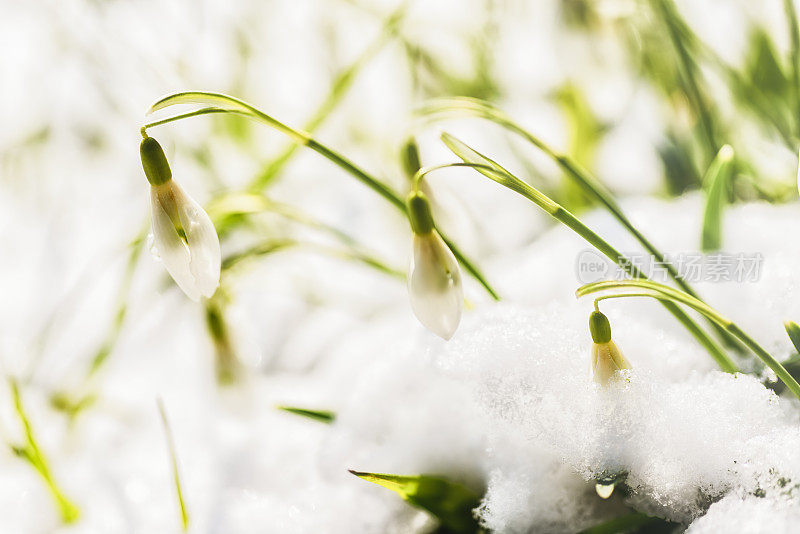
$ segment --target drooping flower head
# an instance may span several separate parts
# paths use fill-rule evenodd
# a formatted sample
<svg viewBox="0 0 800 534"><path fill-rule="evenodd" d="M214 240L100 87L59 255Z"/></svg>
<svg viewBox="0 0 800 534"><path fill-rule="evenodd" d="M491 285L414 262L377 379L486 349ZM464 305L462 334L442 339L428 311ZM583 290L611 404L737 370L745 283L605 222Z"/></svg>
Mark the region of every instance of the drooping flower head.
<svg viewBox="0 0 800 534"><path fill-rule="evenodd" d="M198 301L201 296L211 297L219 285L221 261L219 240L214 226L206 212L173 179L167 159L159 143L151 137L145 137L140 144L140 153L144 172L151 186L150 190L154 243L163 264L176 283L190 299Z"/></svg>
<svg viewBox="0 0 800 534"><path fill-rule="evenodd" d="M598 311L592 311L589 320L589 326L593 343L591 351L591 369L593 378L596 383L605 386L609 384L617 371L624 369L631 369L630 365L611 338L611 331L610 324L606 316Z"/></svg>
<svg viewBox="0 0 800 534"><path fill-rule="evenodd" d="M413 192L407 199L409 218L414 235L413 240L413 252L408 279L408 284L411 306L416 316L424 326L444 339L450 339L457 329L461 316L464 298L459 267L456 259L452 252L435 229L429 202L426 196L420 192Z"/></svg>

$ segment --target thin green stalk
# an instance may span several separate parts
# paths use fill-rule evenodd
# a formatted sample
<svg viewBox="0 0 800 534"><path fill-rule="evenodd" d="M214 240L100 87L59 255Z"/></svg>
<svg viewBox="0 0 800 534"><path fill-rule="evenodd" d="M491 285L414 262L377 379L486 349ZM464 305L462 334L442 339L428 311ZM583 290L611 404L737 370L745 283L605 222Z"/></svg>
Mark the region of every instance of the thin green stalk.
<svg viewBox="0 0 800 534"><path fill-rule="evenodd" d="M122 282L118 291L116 309L113 322L100 347L92 359L87 379L92 377L104 364L111 352L122 330L127 313L128 297L138 261L144 248L147 232L144 228L129 245L130 250Z"/></svg>
<svg viewBox="0 0 800 534"><path fill-rule="evenodd" d="M157 404L159 412L163 425L171 462L172 471L181 517L182 528L184 532L188 531L189 518L183 495L179 472L176 452L172 432L170 427L162 400L158 397Z"/></svg>
<svg viewBox="0 0 800 534"><path fill-rule="evenodd" d="M295 143L306 146L315 151L353 176L386 200L407 218L408 216L404 200L400 196L387 186L358 167L340 154L311 138L309 134L293 128L275 119L240 99L219 93L194 91L179 93L167 96L159 100L150 109L150 113L176 104L194 103L233 106L233 112L242 113L271 127L290 137ZM449 246L458 260L471 276L476 279L493 299L500 300L498 295L474 263L465 256L445 235L441 236ZM156 125L164 124L186 117L178 116L146 124L142 127L143 131Z"/></svg>
<svg viewBox="0 0 800 534"><path fill-rule="evenodd" d="M626 289L640 290L632 293L617 293L607 294L602 298L638 297L642 296L654 298L660 301L668 300L672 302L686 305L717 323L740 340L766 365L775 372L777 376L796 397L800 400L800 385L783 366L751 337L732 321L701 301L677 289L647 280L628 280L624 281L604 281L587 284L579 288L575 293L579 297L603 291Z"/></svg>
<svg viewBox="0 0 800 534"><path fill-rule="evenodd" d="M640 232L628 218L614 198L612 193L597 179L567 155L560 154L547 143L518 124L502 111L487 102L470 98L453 98L433 102L421 111L426 114L432 114L452 112L467 112L477 117L488 120L520 136L553 160L572 179L612 215L666 270L671 279L683 290L698 299L702 300L692 287L680 275L675 268L649 239ZM728 333L718 327L714 322L712 326L727 344L734 348L739 348L739 344L734 341Z"/></svg>
<svg viewBox="0 0 800 534"><path fill-rule="evenodd" d="M224 287L219 287L212 298L208 299L204 302L204 312L206 328L214 346L215 356L215 370L217 381L220 385L230 385L235 383L239 377L241 368L230 336L225 315L227 302Z"/></svg>
<svg viewBox="0 0 800 534"><path fill-rule="evenodd" d="M175 121L198 116L221 113L227 113L244 115L248 115L248 112L243 110L234 110L211 106L209 107L203 108L163 119L150 122L140 128L140 132L143 138L146 137L146 130L155 127L170 123Z"/></svg>
<svg viewBox="0 0 800 534"><path fill-rule="evenodd" d="M328 410L317 410L292 406L280 405L275 408L283 411L320 422L330 424L334 422L336 417L335 412Z"/></svg>
<svg viewBox="0 0 800 534"><path fill-rule="evenodd" d="M63 522L67 524L75 522L80 517L80 510L65 495L55 481L46 458L36 441L31 423L25 412L17 383L13 378L9 382L16 413L23 427L26 441L25 446L12 446L13 452L30 463L43 479L57 505Z"/></svg>
<svg viewBox="0 0 800 534"><path fill-rule="evenodd" d="M712 119L709 110L709 106L699 86L697 67L690 55L682 39L676 7L671 0L653 0L657 10L660 14L679 61L679 65L685 82L685 93L694 110L695 114L699 120L707 147L709 160L717 153L719 146L717 142Z"/></svg>
<svg viewBox="0 0 800 534"><path fill-rule="evenodd" d="M494 162L447 133L442 133L442 140L460 158L464 160L464 164L452 164L421 169L415 177L415 185L426 174L448 166L468 166L503 186L516 192L534 203L541 209L572 230L623 269L632 277L647 279L631 261L593 231L586 226L570 212L536 189L521 180ZM722 369L727 372L737 372L737 367L718 344L712 339L682 310L671 302L662 303L671 314L675 316L706 349ZM476 160L483 163L475 163Z"/></svg>
<svg viewBox="0 0 800 534"><path fill-rule="evenodd" d="M304 126L305 132L313 132L321 125L342 100L358 74L362 69L384 46L396 32L405 12L407 2L403 2L401 6L391 14L387 18L380 33L376 38L351 65L337 75L327 96L320 106ZM260 191L272 183L281 171L290 160L298 148L298 144L292 143L285 147L281 153L266 165L262 171L255 177L250 186L251 190Z"/></svg>
<svg viewBox="0 0 800 534"><path fill-rule="evenodd" d="M796 9L794 4L794 0L784 0L783 4L789 27L791 50L790 54L792 75L794 102L794 108L796 124L795 132L800 135L800 28L798 25L798 18Z"/></svg>

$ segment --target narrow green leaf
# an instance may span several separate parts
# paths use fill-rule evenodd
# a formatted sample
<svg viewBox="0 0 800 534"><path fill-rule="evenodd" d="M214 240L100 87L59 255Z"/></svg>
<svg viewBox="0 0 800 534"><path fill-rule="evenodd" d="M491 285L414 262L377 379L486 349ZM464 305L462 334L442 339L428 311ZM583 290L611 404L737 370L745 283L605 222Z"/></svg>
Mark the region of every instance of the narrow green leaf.
<svg viewBox="0 0 800 534"><path fill-rule="evenodd" d="M787 334L796 350L800 353L800 326L796 323L792 321L786 321L784 324Z"/></svg>
<svg viewBox="0 0 800 534"><path fill-rule="evenodd" d="M10 379L10 384L15 410L24 430L26 441L25 446L11 445L11 448L15 455L28 461L39 474L48 488L59 509L62 521L66 524L75 522L80 516L80 509L66 497L57 484L49 467L48 461L37 443L32 426L25 412L16 380Z"/></svg>
<svg viewBox="0 0 800 534"><path fill-rule="evenodd" d="M241 101L232 97L219 93L200 91L188 91L184 92L179 92L166 95L158 100L148 109L147 115L174 105L182 105L191 104L215 106L225 110L237 109L244 111L249 111L250 107Z"/></svg>
<svg viewBox="0 0 800 534"><path fill-rule="evenodd" d="M273 239L257 244L240 252L229 255L222 260L221 268L223 272L227 271L236 265L245 260L266 255L283 250L287 248L299 245L296 241L287 239Z"/></svg>
<svg viewBox="0 0 800 534"><path fill-rule="evenodd" d="M143 130L161 124L200 114L224 112L231 113L242 113L266 124L285 134L300 144L308 144L311 139L307 133L288 126L261 111L250 104L232 96L220 93L205 91L185 91L164 96L153 104L148 110L148 114L176 105L196 104L213 106L212 107L151 123L145 124Z"/></svg>
<svg viewBox="0 0 800 534"><path fill-rule="evenodd" d="M171 463L173 477L176 490L176 496L178 501L181 517L181 522L183 531L188 531L189 518L186 506L184 501L183 496L174 441L163 403L160 397L157 401L158 410L164 427Z"/></svg>
<svg viewBox="0 0 800 534"><path fill-rule="evenodd" d="M333 411L323 410L316 410L304 408L288 406L277 406L277 409L296 415L317 421L328 424L334 422L336 415Z"/></svg>
<svg viewBox="0 0 800 534"><path fill-rule="evenodd" d="M719 151L709 167L703 181L708 188L704 213L701 242L701 251L706 252L717 250L722 246L722 216L724 207L727 201L726 196L727 186L732 175L734 156L733 148L729 145L724 145Z"/></svg>
<svg viewBox="0 0 800 534"><path fill-rule="evenodd" d="M498 183L528 198L552 216L562 208L545 195L513 175L495 161L478 152L448 133L443 132L441 138L445 145L457 156L465 162L493 167L498 172L492 172L488 169L474 168L480 173Z"/></svg>
<svg viewBox="0 0 800 534"><path fill-rule="evenodd" d="M438 476L426 475L413 475L409 476L360 472L349 470L352 474L364 480L380 485L397 493L402 498L411 504L429 512L439 520L441 524L452 532L461 534L474 533L480 532L480 526L472 511L479 506L481 498L479 494L463 485Z"/></svg>
<svg viewBox="0 0 800 534"><path fill-rule="evenodd" d="M797 12L794 4L794 0L783 0L784 7L789 27L791 47L790 57L792 74L792 84L794 100L793 108L795 112L795 117L800 111L800 27L798 20Z"/></svg>

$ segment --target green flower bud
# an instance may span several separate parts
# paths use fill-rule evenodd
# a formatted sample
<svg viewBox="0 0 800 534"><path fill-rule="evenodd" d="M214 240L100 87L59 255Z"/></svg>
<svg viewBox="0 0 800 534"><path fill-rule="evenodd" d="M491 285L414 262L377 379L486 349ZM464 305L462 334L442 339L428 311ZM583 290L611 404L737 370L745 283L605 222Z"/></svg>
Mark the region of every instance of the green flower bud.
<svg viewBox="0 0 800 534"><path fill-rule="evenodd" d="M143 168L146 176L151 185L156 186L163 184L170 181L172 177L171 169L163 150L159 143L153 137L145 137L140 144L140 154Z"/></svg>
<svg viewBox="0 0 800 534"><path fill-rule="evenodd" d="M417 191L411 193L407 200L408 216L413 232L418 235L425 235L430 233L434 229L434 225L429 199L422 193Z"/></svg>
<svg viewBox="0 0 800 534"><path fill-rule="evenodd" d="M410 180L414 176L421 167L419 155L418 147L413 137L410 137L406 142L403 147L401 156L404 170Z"/></svg>
<svg viewBox="0 0 800 534"><path fill-rule="evenodd" d="M611 341L611 330L609 321L605 315L598 311L595 311L591 313L589 320L589 329L594 343L606 343Z"/></svg>

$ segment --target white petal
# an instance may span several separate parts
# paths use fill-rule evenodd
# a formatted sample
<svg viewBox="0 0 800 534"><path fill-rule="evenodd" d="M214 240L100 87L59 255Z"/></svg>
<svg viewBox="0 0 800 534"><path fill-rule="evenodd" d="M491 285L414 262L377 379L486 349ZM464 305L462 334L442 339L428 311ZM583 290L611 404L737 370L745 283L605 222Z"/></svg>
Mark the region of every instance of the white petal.
<svg viewBox="0 0 800 534"><path fill-rule="evenodd" d="M452 253L435 230L426 235L414 235L413 252L408 283L411 306L416 316L423 325L444 339L450 339L459 325L464 300L459 267Z"/></svg>
<svg viewBox="0 0 800 534"><path fill-rule="evenodd" d="M207 297L211 297L220 283L221 256L219 240L214 225L202 207L184 192L180 186L176 186L175 193L179 217L187 238L190 255L189 268L196 282L196 286L200 293Z"/></svg>
<svg viewBox="0 0 800 534"><path fill-rule="evenodd" d="M173 183L172 181L157 187L151 187L151 207L154 242L162 262L169 273L178 285L191 300L198 301L201 295L196 286L195 279L189 269L190 254L188 249L178 234L167 212L172 201L169 197L170 191L168 185Z"/></svg>
<svg viewBox="0 0 800 534"><path fill-rule="evenodd" d="M630 365L616 345L612 340L606 343L593 343L592 348L592 375L595 382L602 385L609 384L617 371L623 369L629 369Z"/></svg>

